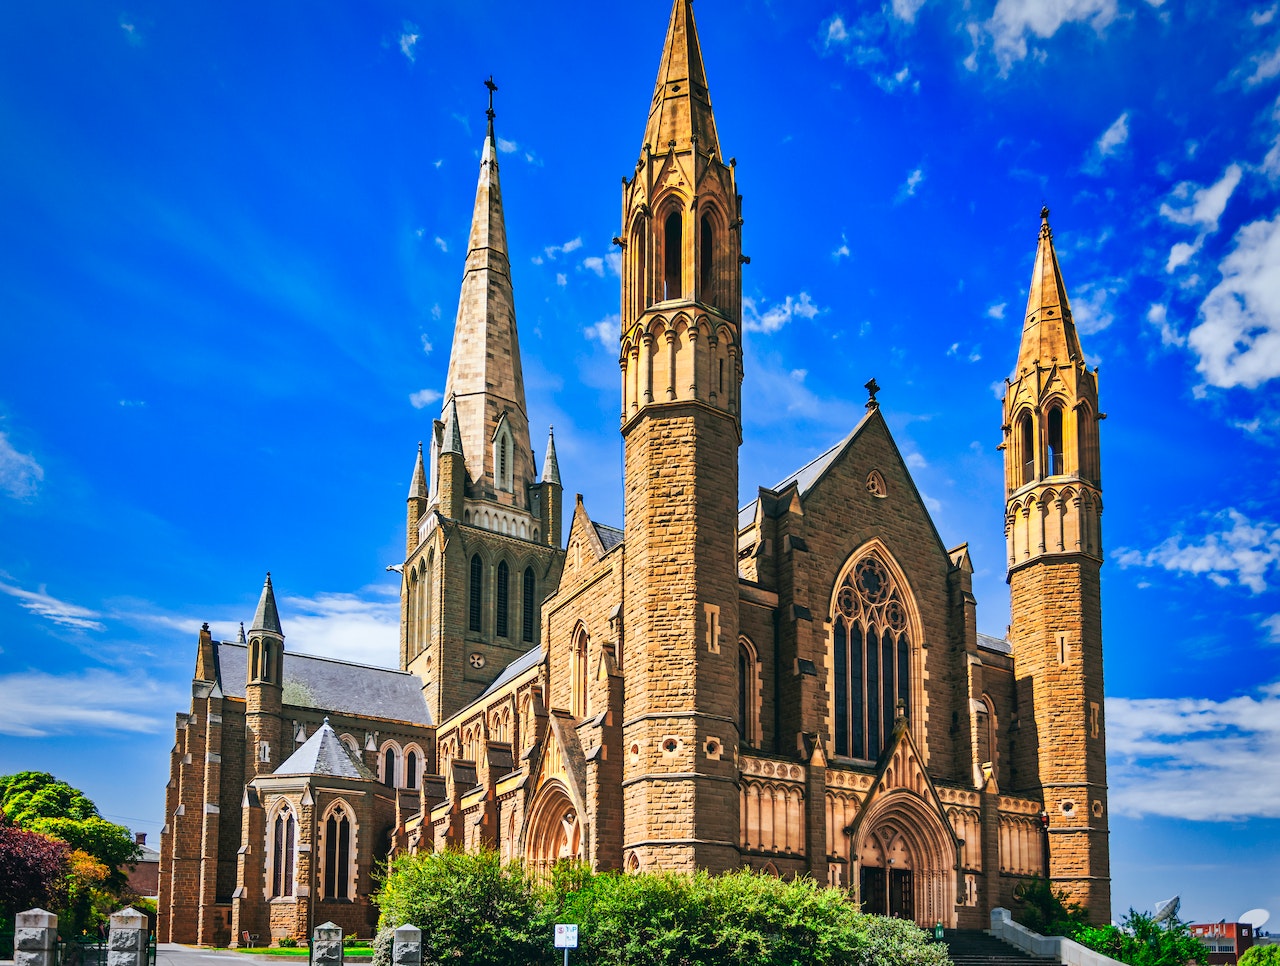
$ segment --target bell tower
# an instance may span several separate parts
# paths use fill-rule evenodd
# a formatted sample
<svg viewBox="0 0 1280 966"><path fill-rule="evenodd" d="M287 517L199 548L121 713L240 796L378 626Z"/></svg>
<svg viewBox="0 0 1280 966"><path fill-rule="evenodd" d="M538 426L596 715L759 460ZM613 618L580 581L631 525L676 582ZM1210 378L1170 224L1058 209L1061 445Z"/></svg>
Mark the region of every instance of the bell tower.
<svg viewBox="0 0 1280 966"><path fill-rule="evenodd" d="M1044 208L1018 360L1003 400L1008 580L1012 605L1011 641L1017 677L1017 721L1013 735L1012 790L1042 798L1048 819L1048 879L1088 908L1093 921L1107 923L1111 917L1100 588L1102 499L1098 435L1098 375L1086 365L1054 247L1048 208Z"/></svg>
<svg viewBox="0 0 1280 966"><path fill-rule="evenodd" d="M736 549L741 366L741 221L734 166L722 157L690 0L674 0L640 156L623 190L621 317L622 431L625 452L626 588L625 630L630 641L624 712L625 863L647 868L724 870L739 865L736 767L738 588Z"/></svg>

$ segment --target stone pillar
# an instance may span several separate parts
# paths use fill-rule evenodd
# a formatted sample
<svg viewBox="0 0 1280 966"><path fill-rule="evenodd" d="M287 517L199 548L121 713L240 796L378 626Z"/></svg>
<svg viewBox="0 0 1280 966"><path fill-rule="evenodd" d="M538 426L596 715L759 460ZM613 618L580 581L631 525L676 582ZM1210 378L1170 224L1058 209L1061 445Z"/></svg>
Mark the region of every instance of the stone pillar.
<svg viewBox="0 0 1280 966"><path fill-rule="evenodd" d="M341 966L344 954L342 929L332 922L328 922L315 927L313 935L313 949L312 961L313 966Z"/></svg>
<svg viewBox="0 0 1280 966"><path fill-rule="evenodd" d="M148 966L148 936L147 919L145 915L130 907L110 916L107 966Z"/></svg>
<svg viewBox="0 0 1280 966"><path fill-rule="evenodd" d="M421 938L421 930L411 925L404 925L395 929L394 934L392 962L394 966L421 966L422 961Z"/></svg>
<svg viewBox="0 0 1280 966"><path fill-rule="evenodd" d="M15 966L54 966L56 959L56 944L58 916L40 909L34 909L17 914L15 924L14 947L14 958Z"/></svg>

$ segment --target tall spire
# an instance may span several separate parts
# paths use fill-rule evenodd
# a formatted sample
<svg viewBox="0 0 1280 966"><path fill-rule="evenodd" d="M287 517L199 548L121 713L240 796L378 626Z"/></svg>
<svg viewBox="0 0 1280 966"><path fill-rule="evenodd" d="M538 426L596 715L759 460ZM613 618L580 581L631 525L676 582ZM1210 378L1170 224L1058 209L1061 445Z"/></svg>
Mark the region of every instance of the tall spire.
<svg viewBox="0 0 1280 966"><path fill-rule="evenodd" d="M674 0L645 132L645 142L653 153L664 153L673 140L682 149L686 148L696 135L701 152L720 155L720 148L691 0Z"/></svg>
<svg viewBox="0 0 1280 966"><path fill-rule="evenodd" d="M456 405L456 431L467 459L468 476L487 490L495 485L490 444L505 413L512 435L514 493L523 493L525 485L533 482L531 448L528 431L525 397L499 176L498 143L494 130L493 94L497 89L491 78L485 83L489 90L488 126L482 152L466 262L445 389L445 411Z"/></svg>
<svg viewBox="0 0 1280 966"><path fill-rule="evenodd" d="M1053 243L1053 235L1049 223L1049 208L1043 207L1041 211L1041 224L1015 377L1025 371L1055 361L1064 364L1074 360L1083 360L1083 354Z"/></svg>
<svg viewBox="0 0 1280 966"><path fill-rule="evenodd" d="M450 454L465 455L459 429L456 401L451 397L446 405L441 454Z"/></svg>
<svg viewBox="0 0 1280 966"><path fill-rule="evenodd" d="M423 453L422 444L419 441L416 461L408 497L410 499L424 499L428 497L428 491Z"/></svg>
<svg viewBox="0 0 1280 966"><path fill-rule="evenodd" d="M542 482L561 485L554 439L554 428L550 426L542 478Z"/></svg>
<svg viewBox="0 0 1280 966"><path fill-rule="evenodd" d="M267 572L263 588L250 631L267 631L283 637L282 631L272 584L270 572Z"/></svg>

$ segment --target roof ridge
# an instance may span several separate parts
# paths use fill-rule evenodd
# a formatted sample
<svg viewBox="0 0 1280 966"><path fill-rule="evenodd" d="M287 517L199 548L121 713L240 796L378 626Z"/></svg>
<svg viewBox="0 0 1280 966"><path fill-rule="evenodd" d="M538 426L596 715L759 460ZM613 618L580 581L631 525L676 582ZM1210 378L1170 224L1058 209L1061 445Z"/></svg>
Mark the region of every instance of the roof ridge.
<svg viewBox="0 0 1280 966"><path fill-rule="evenodd" d="M397 668L392 668L380 665L373 665L294 650L291 648L286 651L288 657L298 657L361 668L386 672L409 677L414 677L413 673ZM236 642L224 641L214 642L221 646L235 647L247 650L247 646Z"/></svg>

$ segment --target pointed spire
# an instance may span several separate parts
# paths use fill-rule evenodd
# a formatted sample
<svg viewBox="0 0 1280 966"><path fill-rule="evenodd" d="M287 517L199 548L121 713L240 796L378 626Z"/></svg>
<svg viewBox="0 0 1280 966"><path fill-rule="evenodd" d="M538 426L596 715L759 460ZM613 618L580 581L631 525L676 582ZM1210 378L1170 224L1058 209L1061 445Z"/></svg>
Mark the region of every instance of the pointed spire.
<svg viewBox="0 0 1280 966"><path fill-rule="evenodd" d="M542 478L542 482L561 485L554 439L554 427L550 426Z"/></svg>
<svg viewBox="0 0 1280 966"><path fill-rule="evenodd" d="M262 630L283 637L270 572L267 572L263 588L254 618L250 628L250 632Z"/></svg>
<svg viewBox="0 0 1280 966"><path fill-rule="evenodd" d="M443 433L443 440L441 448L441 455L453 453L461 456L465 455L458 423L458 417L455 399L450 398L445 411L445 423Z"/></svg>
<svg viewBox="0 0 1280 966"><path fill-rule="evenodd" d="M1083 355L1053 242L1053 234L1049 224L1049 208L1042 207L1038 242L1015 377L1025 370L1056 361L1064 365L1073 359L1082 360Z"/></svg>
<svg viewBox="0 0 1280 966"><path fill-rule="evenodd" d="M464 276L461 288L444 398L456 406L455 427L462 442L457 451L467 454L469 476L477 482L493 471L488 462L489 445L502 414L507 413L512 431L515 493L534 481L527 424L526 405L498 167L499 146L494 131L493 95L497 88L491 78L485 83L489 91L488 127L482 153Z"/></svg>
<svg viewBox="0 0 1280 966"><path fill-rule="evenodd" d="M238 643L243 645L247 643L247 640L243 621L240 622L239 630Z"/></svg>
<svg viewBox="0 0 1280 966"><path fill-rule="evenodd" d="M419 440L416 462L409 492L408 499L427 499L428 492L422 444Z"/></svg>
<svg viewBox="0 0 1280 966"><path fill-rule="evenodd" d="M693 137L697 137L699 150L720 155L720 148L691 0L674 0L645 134L645 142L653 153L659 154L665 152L673 140L681 149L687 149Z"/></svg>

